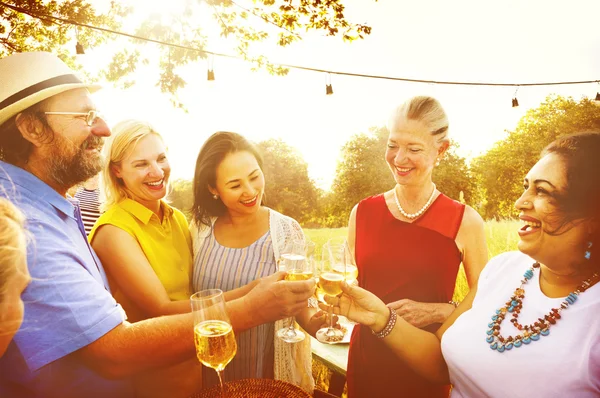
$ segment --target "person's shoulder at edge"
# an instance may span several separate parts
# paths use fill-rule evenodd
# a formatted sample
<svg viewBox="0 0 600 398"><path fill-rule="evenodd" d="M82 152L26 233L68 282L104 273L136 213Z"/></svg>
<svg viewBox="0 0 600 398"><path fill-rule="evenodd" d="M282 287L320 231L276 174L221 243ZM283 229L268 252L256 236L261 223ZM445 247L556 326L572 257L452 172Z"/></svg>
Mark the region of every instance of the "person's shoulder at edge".
<svg viewBox="0 0 600 398"><path fill-rule="evenodd" d="M530 266L535 261L525 254L519 251L509 251L497 255L490 259L482 271L480 277L480 281L489 279L494 277L501 273L512 270L516 268L521 268L525 265L529 264Z"/></svg>

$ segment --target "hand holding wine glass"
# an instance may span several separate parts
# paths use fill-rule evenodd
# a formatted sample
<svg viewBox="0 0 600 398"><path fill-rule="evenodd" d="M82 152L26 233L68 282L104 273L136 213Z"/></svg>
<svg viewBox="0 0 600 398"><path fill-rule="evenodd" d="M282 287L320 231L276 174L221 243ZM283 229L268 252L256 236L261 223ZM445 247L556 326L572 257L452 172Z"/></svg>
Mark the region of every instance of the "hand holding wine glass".
<svg viewBox="0 0 600 398"><path fill-rule="evenodd" d="M281 256L281 260L279 264L279 269L287 272L286 281L304 281L312 278L314 273L312 257L313 258L315 246L313 242L301 240L291 240L286 246ZM281 329L277 331L277 336L284 341L290 343L295 343L301 341L305 338L305 333L299 330L295 329L295 317L289 319L289 326Z"/></svg>
<svg viewBox="0 0 600 398"><path fill-rule="evenodd" d="M346 245L336 243L329 241L323 248L323 260L321 263L321 270L319 277L317 296L322 300L327 297L335 297L342 294L342 283L346 278ZM330 305L329 310L329 316L330 322L329 327L320 329L316 334L317 340L324 343L332 344L341 341L345 334L340 330L333 327L332 307Z"/></svg>
<svg viewBox="0 0 600 398"><path fill-rule="evenodd" d="M215 369L218 375L221 387L222 398L226 397L223 382L223 373L224 369L234 357L237 351L237 345L231 324L225 308L225 303L222 290L217 289L209 289L194 294L190 297L194 319L194 333L195 343L198 360L205 366Z"/></svg>

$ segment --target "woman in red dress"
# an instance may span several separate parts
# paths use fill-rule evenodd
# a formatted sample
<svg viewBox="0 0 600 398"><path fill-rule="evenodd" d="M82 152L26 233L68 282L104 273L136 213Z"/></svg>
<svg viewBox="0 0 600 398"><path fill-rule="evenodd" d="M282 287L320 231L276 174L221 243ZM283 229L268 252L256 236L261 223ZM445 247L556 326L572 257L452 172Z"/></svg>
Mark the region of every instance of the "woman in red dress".
<svg viewBox="0 0 600 398"><path fill-rule="evenodd" d="M353 208L349 220L348 243L354 254L359 273L358 283L361 287L372 292L412 325L434 332L456 307L451 301L460 263L463 263L470 288L476 284L481 270L487 262L487 252L482 219L474 209L451 199L439 192L432 181L432 171L442 158L449 145L447 116L438 101L430 97L417 96L409 100L394 111L388 127L390 133L385 158L397 184L392 190L363 200ZM349 398L386 397L448 397L449 386L431 384L410 369L365 327L357 325L353 332L350 345L347 380Z"/></svg>

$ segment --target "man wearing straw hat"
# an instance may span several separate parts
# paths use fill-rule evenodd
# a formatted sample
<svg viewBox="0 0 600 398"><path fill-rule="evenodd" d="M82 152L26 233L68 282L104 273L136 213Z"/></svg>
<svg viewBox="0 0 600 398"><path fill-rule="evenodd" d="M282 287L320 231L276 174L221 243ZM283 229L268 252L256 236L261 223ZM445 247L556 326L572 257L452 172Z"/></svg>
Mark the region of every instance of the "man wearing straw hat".
<svg viewBox="0 0 600 398"><path fill-rule="evenodd" d="M15 54L0 60L0 194L10 197L26 215L31 238L28 248L28 264L33 280L24 293L25 315L23 324L0 363L0 397L129 397L133 395L128 377L149 369L172 364L188 359L194 355L192 314L167 316L129 324L121 307L113 300L103 267L88 243L77 202L66 198L66 190L98 174L102 161L100 152L105 138L110 136L110 130L99 114L90 96L99 87L82 83L63 62L50 53L36 52ZM282 273L263 280L244 297L227 303L234 329L241 330L295 314L305 306L314 289L314 281L284 282Z"/></svg>

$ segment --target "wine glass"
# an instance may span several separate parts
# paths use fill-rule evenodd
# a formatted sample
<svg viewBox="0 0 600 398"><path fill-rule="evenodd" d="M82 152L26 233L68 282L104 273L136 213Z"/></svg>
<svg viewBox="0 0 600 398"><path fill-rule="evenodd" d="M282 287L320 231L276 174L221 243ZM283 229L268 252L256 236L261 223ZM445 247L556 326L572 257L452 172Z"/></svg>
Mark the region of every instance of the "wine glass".
<svg viewBox="0 0 600 398"><path fill-rule="evenodd" d="M201 291L192 295L190 299L193 313L194 323L194 333L195 343L198 360L205 366L215 369L219 378L221 389L221 394L223 398L225 397L225 391L223 383L223 373L224 369L237 353L237 346L232 326L225 308L225 302L222 291L218 289L210 289Z"/></svg>
<svg viewBox="0 0 600 398"><path fill-rule="evenodd" d="M313 261L315 246L314 242L299 240L291 240L286 245L281 256L279 266L279 270L288 272L285 279L289 281L296 281L307 280L313 277L314 272L313 265ZM277 331L277 336L284 341L290 343L295 343L305 339L305 333L295 328L295 317L289 318L289 325Z"/></svg>
<svg viewBox="0 0 600 398"><path fill-rule="evenodd" d="M323 295L335 297L342 294L342 283L346 278L346 269L347 245L334 242L329 240L323 247L323 260L321 263L321 270L317 290L317 297L324 303ZM323 343L332 344L336 343L342 340L344 336L344 332L333 327L333 306L329 305L329 327L318 330L316 334L317 340Z"/></svg>
<svg viewBox="0 0 600 398"><path fill-rule="evenodd" d="M345 237L336 237L328 240L328 242L324 245L325 249L333 245L338 246L344 246L344 263L335 264L333 267L333 272L335 272L344 275L345 280L348 284L352 284L357 285L358 269L354 261L354 257L350 251L349 246Z"/></svg>

